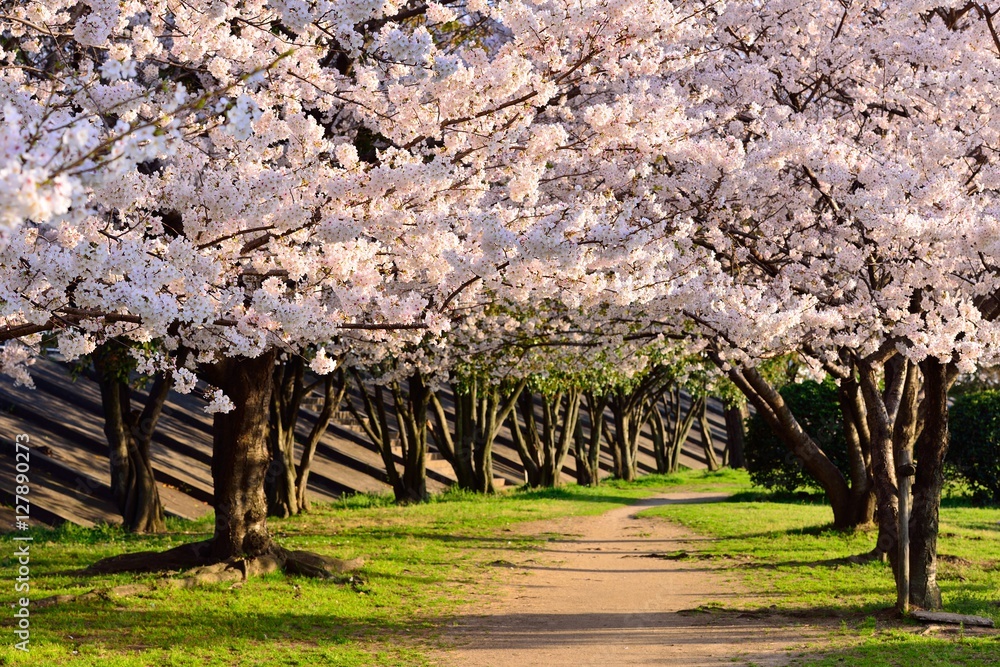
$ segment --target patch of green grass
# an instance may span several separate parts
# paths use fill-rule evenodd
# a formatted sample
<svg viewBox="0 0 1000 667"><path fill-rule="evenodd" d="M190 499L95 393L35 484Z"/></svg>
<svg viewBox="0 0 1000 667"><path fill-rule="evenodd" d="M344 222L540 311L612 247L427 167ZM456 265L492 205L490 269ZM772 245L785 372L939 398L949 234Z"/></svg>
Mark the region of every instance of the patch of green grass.
<svg viewBox="0 0 1000 667"><path fill-rule="evenodd" d="M745 601L730 600L727 605L737 607L775 607L777 611L800 613L805 610L845 620L844 626L859 644L800 664L868 666L911 665L954 665L983 666L1000 664L1000 641L995 637L970 636L951 640L915 635L910 627L875 629L873 614L895 604L895 587L889 565L879 562L852 564L844 559L867 552L874 546L875 531L842 532L831 529L832 511L820 497L807 494L772 494L750 491L734 495L728 502L700 505L668 505L644 511L642 515L667 517L713 539L697 542L695 549L718 559L741 578L755 597ZM990 617L1000 623L1000 510L974 507L954 496L941 511L938 576L947 611Z"/></svg>
<svg viewBox="0 0 1000 667"><path fill-rule="evenodd" d="M488 565L507 552L534 549L540 542L516 534L513 527L522 522L601 513L661 490L744 489L750 487L743 473L689 473L651 477L634 484L610 483L591 489L570 485L554 490L519 490L490 498L452 490L420 505L396 506L388 496L350 496L330 505L316 505L309 514L269 523L280 545L346 559L362 557L367 561L354 585L273 574L251 579L242 586L220 584L187 590L159 587L141 595L82 600L31 610L31 653L14 650L12 614L0 616L0 627L7 638L0 647L0 665L60 665L104 667L189 666L193 667L315 665L421 665L427 662L422 648L433 641L434 630L458 614L460 606L492 591L506 573ZM82 576L74 572L103 557L134 551L160 550L210 537L214 519L207 517L197 521L168 520L168 534L140 537L109 526L86 529L67 525L54 530L32 529L30 597L34 600L56 594L77 594L134 582L156 583L156 575ZM14 600L12 549L8 548L0 562L11 583L0 603Z"/></svg>

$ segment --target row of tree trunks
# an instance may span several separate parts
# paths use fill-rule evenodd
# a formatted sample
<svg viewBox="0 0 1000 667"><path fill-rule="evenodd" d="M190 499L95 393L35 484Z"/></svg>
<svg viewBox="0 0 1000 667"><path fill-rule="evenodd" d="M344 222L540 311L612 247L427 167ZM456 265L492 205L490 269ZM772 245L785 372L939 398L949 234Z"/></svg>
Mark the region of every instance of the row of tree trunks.
<svg viewBox="0 0 1000 667"><path fill-rule="evenodd" d="M658 471L677 471L679 451L697 417L705 426L704 398L697 399L683 418L680 389L671 389L662 400L668 411L668 428L655 402L637 400L629 394L588 396L586 401L591 423L589 438L584 442L580 406L584 394L574 390L543 399L542 421L536 422L533 395L523 392L525 381L506 387L474 383L465 392L454 386L455 416L453 433L439 397L428 392L418 374L410 378L409 391L404 394L397 384L389 385L395 410L396 427L404 461L401 475L396 466L383 387L375 387L370 393L355 373L367 420L349 405L379 450L398 501L411 502L426 498L425 462L427 447L426 410L432 406L437 428L431 431L440 451L452 464L460 487L481 492L493 493L492 446L502 426L520 403L524 429L513 419L515 443L523 460L530 486L558 485L563 462L573 444L581 484L598 484L600 475L599 460L602 432L617 452L619 478L634 478L638 435L644 420L651 420ZM274 365L269 385L266 427L269 463L263 480L268 515L286 517L308 510L307 489L309 473L316 449L348 387L344 372L306 383L304 358L295 356ZM149 458L149 445L172 382L168 376L157 376L141 413L130 410L131 384L113 371L118 352L108 344L94 354L105 407L107 436L110 445L113 487L128 528L137 532L165 531L163 513ZM296 430L303 400L322 383L323 404L318 417L306 439L299 464L295 464ZM614 401L615 435L609 434L604 417L605 408ZM220 389L224 370L204 372Z"/></svg>
<svg viewBox="0 0 1000 667"><path fill-rule="evenodd" d="M911 605L931 609L941 607L941 597L936 578L936 549L944 460L948 445L947 392L956 375L954 367L930 358L917 366L895 355L883 365L884 389L879 389L879 367L873 362L858 359L855 372L842 379L840 395L852 447L851 474L854 490L799 425L777 392L752 368L728 371L733 380L827 491L838 527L862 525L867 516L868 495L861 491L869 481L874 488L880 529L879 547L888 554L896 572L895 549L898 502L895 463L898 453L915 447L917 464L910 532ZM233 400L234 410L214 417L212 467L216 521L212 540L184 551L187 560L210 562L255 559L285 553L274 545L267 527L268 503L264 488L271 459L268 434L273 411L288 406L274 399L275 381L284 382L290 372L293 396L302 373L294 367L275 371L276 353L273 349L256 358L228 358L204 369L203 376ZM162 511L149 463L149 443L172 380L168 376L156 377L143 410L132 412L128 377L113 372L115 350L104 347L93 356L102 391L111 456L115 496L134 530L162 530ZM497 395L483 397L481 413L466 419L466 425L482 421L494 438L498 428L496 418L519 402L525 427L511 413L515 440L533 485L556 485L572 439L583 440L578 427L581 392L556 393L543 401L541 424L536 421L534 396L523 391L500 408ZM383 388L377 385L371 397L356 374L369 418L361 421L382 451L398 501L422 501L426 496L427 408L433 399L421 376L411 375L405 394L397 384L390 384L403 455L403 475L398 474L391 449ZM616 442L622 473L635 460L630 441L649 412L638 413L621 393L610 401L616 424ZM332 412L333 381L326 383L327 406ZM649 400L636 402L642 412L657 409ZM107 564L107 571L126 568L125 560ZM592 431L600 431L600 420L592 413ZM278 417L284 429L292 423L285 414ZM700 421L704 433L709 431L702 407ZM917 404L923 376L923 399ZM587 400L596 411L600 401Z"/></svg>
<svg viewBox="0 0 1000 667"><path fill-rule="evenodd" d="M865 527L875 517L879 533L872 555L887 557L898 583L901 570L898 561L898 530L899 492L896 464L912 451L916 462L912 509L907 529L910 535L909 564L910 578L909 603L917 608L940 609L941 597L937 579L937 542L944 459L948 448L948 392L957 374L954 365L931 358L916 365L893 351L882 358L858 359L846 354L848 369L839 376L839 395L848 447L850 484L798 424L777 393L754 368L728 369L729 376L792 452L796 454L826 492L834 511L835 528Z"/></svg>
<svg viewBox="0 0 1000 667"><path fill-rule="evenodd" d="M341 562L308 552L286 550L274 543L267 525L268 511L264 485L270 458L267 438L270 402L277 353L272 349L255 358L236 357L228 358L202 369L202 377L223 391L235 406L229 413L216 413L214 418L212 470L216 519L212 538L206 541L184 545L160 553L148 552L120 555L97 562L87 569L91 573L142 572L185 569L224 563L227 569L237 569L245 576L282 567L286 572L308 576L329 577L337 571ZM207 575L208 580L218 580L223 572L215 571Z"/></svg>

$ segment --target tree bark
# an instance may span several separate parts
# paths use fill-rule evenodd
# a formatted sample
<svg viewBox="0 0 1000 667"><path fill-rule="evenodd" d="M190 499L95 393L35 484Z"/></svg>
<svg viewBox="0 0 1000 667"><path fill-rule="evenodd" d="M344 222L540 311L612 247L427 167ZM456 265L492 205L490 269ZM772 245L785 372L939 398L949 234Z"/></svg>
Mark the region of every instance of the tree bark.
<svg viewBox="0 0 1000 667"><path fill-rule="evenodd" d="M295 432L302 401L305 394L304 380L305 362L297 354L274 366L274 383L269 404L268 440L271 459L265 480L265 493L267 498L269 515L283 518L300 513L295 480Z"/></svg>
<svg viewBox="0 0 1000 667"><path fill-rule="evenodd" d="M856 519L851 500L850 486L841 472L803 429L789 409L778 391L765 380L755 368L749 367L740 369L730 365L726 371L731 380L763 417L789 450L801 460L805 468L826 493L834 514L834 526L839 529L853 528ZM727 365L717 355L713 355L713 360L722 369Z"/></svg>
<svg viewBox="0 0 1000 667"><path fill-rule="evenodd" d="M898 487L895 466L895 448L894 435L897 431L895 423L905 391L906 372L891 365L885 369L885 392L879 392L877 381L877 366L865 360L858 360L857 365L861 394L864 401L871 446L871 469L876 499L876 514L879 531L876 549L886 555L894 570L898 576Z"/></svg>
<svg viewBox="0 0 1000 667"><path fill-rule="evenodd" d="M172 378L159 373L154 379L142 411L131 410L131 389L127 376L127 369L118 363L117 355L128 351L115 343L105 343L94 352L93 361L101 392L104 415L104 432L108 442L112 495L122 516L125 529L137 533L157 533L166 531L164 510L158 491L150 457L150 445L164 404L172 384Z"/></svg>
<svg viewBox="0 0 1000 667"><path fill-rule="evenodd" d="M729 465L733 468L746 468L745 449L745 421L748 416L748 411L744 402L737 405L729 406L725 409L725 416L729 453Z"/></svg>
<svg viewBox="0 0 1000 667"><path fill-rule="evenodd" d="M704 397L690 397L689 408L685 416L683 409L682 393L679 387L674 387L667 392L664 399L667 404L668 410L671 416L671 422L668 464L667 473L678 473L680 466L679 460L682 449L688 438L699 410L698 403L704 401Z"/></svg>
<svg viewBox="0 0 1000 667"><path fill-rule="evenodd" d="M346 377L342 370L338 372L337 383L332 373L323 378L324 388L324 394L323 405L304 445L299 465L296 469L295 484L298 508L299 512L308 512L310 507L307 494L308 482L311 467L319 442L327 431L335 410L342 402L346 393L347 386Z"/></svg>
<svg viewBox="0 0 1000 667"><path fill-rule="evenodd" d="M440 451L453 467L459 487L482 493L495 493L493 482L492 453L493 444L504 422L514 408L525 383L521 381L513 386L485 385L478 379L471 379L467 387L452 386L455 408L454 433L449 429L447 416L439 397L434 394L429 395L435 426L431 433Z"/></svg>
<svg viewBox="0 0 1000 667"><path fill-rule="evenodd" d="M857 528L873 524L876 507L873 478L871 472L871 445L865 410L857 380L853 374L840 380L838 390L850 469L851 486L852 522Z"/></svg>
<svg viewBox="0 0 1000 667"><path fill-rule="evenodd" d="M923 427L917 440L915 451L917 463L913 489L912 513L909 525L910 537L910 603L924 609L939 609L943 605L937 578L937 539L939 531L939 517L940 499L944 481L943 466L949 443L948 420L948 391L954 374L954 368L935 359L930 358L921 363L925 397L921 406L924 419Z"/></svg>
<svg viewBox="0 0 1000 667"><path fill-rule="evenodd" d="M400 438L403 449L404 468L401 478L401 487L397 495L397 502L421 502L427 499L426 469L427 449L427 413L430 397L430 393L418 371L409 377L407 396L403 396L397 384L392 387Z"/></svg>
<svg viewBox="0 0 1000 667"><path fill-rule="evenodd" d="M713 472L720 469L720 465L714 449L714 441L708 419L708 403L706 399L702 399L698 418L702 436L702 446L706 457L708 470Z"/></svg>
<svg viewBox="0 0 1000 667"><path fill-rule="evenodd" d="M276 352L272 349L255 358L238 357L227 358L203 369L204 378L224 392L235 406L229 413L216 413L214 420L212 469L214 488L215 525L213 537L206 541L182 545L163 552L142 552L125 554L104 559L87 568L86 573L146 572L195 568L182 585L242 579L252 575L281 569L290 574L326 578L358 565L303 551L287 551L273 542L267 526L267 506L264 483L269 460L267 426Z"/></svg>
<svg viewBox="0 0 1000 667"><path fill-rule="evenodd" d="M607 405L607 396L588 393L584 397L586 407L589 417L590 427L586 439L584 437L582 419L578 420L575 435L576 444L574 448L578 484L586 486L598 486L600 482L600 448L604 422L604 411Z"/></svg>
<svg viewBox="0 0 1000 667"><path fill-rule="evenodd" d="M516 414L511 413L511 428L515 444L525 468L528 485L533 488L558 486L561 482L561 475L564 462L576 430L582 393L575 388L549 396L542 394L542 420L540 426L536 420L534 394L529 391L522 391L518 402L522 418L525 423L523 431Z"/></svg>
<svg viewBox="0 0 1000 667"><path fill-rule="evenodd" d="M267 442L267 426L276 352L272 349L255 358L238 357L228 358L216 363L209 372L211 382L228 396L235 406L229 413L216 413L214 420L212 471L214 484L215 530L211 545L211 554L220 561L236 558L255 558L270 552L273 545L267 525L267 503L264 491L264 482L269 462Z"/></svg>
<svg viewBox="0 0 1000 667"><path fill-rule="evenodd" d="M452 394L455 407L454 430L453 434L443 405L437 393L430 396L430 405L434 421L434 428L430 431L438 450L451 465L455 474L458 487L467 490L476 490L476 481L473 446L475 425L478 420L477 409L479 405L478 382L472 379L468 387L461 387L456 384L452 384Z"/></svg>
<svg viewBox="0 0 1000 667"><path fill-rule="evenodd" d="M383 385L376 384L370 394L360 375L355 369L351 371L363 402L367 420L362 418L349 399L346 403L348 409L362 427L381 455L397 503L421 502L427 498L426 473L428 409L431 404L431 394L418 371L410 376L405 394L397 382L392 382L389 386L393 404L402 460L402 471L398 470L392 446L392 438Z"/></svg>

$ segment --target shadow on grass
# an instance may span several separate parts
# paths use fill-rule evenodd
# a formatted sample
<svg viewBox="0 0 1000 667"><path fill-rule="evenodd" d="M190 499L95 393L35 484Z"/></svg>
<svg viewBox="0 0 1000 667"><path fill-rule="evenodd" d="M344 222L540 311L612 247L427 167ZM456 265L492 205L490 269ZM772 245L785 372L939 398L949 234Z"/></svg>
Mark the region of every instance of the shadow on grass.
<svg viewBox="0 0 1000 667"><path fill-rule="evenodd" d="M824 505L828 503L825 494L805 491L791 492L752 490L739 492L730 496L727 502L736 503L756 503L754 502L785 504L799 504Z"/></svg>

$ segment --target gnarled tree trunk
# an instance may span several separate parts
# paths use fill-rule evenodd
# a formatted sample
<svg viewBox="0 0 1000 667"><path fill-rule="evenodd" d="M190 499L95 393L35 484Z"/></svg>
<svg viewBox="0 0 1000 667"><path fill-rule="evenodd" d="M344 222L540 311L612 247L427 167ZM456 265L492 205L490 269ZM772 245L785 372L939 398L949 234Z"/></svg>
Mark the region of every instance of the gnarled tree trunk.
<svg viewBox="0 0 1000 667"><path fill-rule="evenodd" d="M402 462L402 472L397 467L389 418L386 408L385 391L383 385L375 384L371 390L366 389L363 379L357 371L351 371L363 403L367 419L363 419L349 399L345 404L379 451L397 503L419 502L426 499L427 411L430 404L430 392L424 383L421 375L417 371L409 378L408 391L404 394L398 383L394 382L389 385L394 407Z"/></svg>
<svg viewBox="0 0 1000 667"><path fill-rule="evenodd" d="M449 427L449 421L440 398L437 394L431 394L430 401L436 427L431 432L438 449L453 467L459 487L483 493L495 493L492 463L492 447L501 427L512 411L525 384L523 380L509 387L485 383L477 379L471 379L466 386L452 385L452 393L455 403L454 432Z"/></svg>
<svg viewBox="0 0 1000 667"><path fill-rule="evenodd" d="M272 543L266 520L268 508L263 486L270 459L267 443L268 419L276 352L272 349L255 358L237 357L224 359L213 366L209 373L209 381L224 392L236 406L229 413L216 413L214 420L212 470L214 485L215 529L211 544L212 555L220 561L241 557L254 558L270 552Z"/></svg>
<svg viewBox="0 0 1000 667"><path fill-rule="evenodd" d="M560 484L563 464L577 425L581 395L580 390L571 389L550 395L542 394L542 419L540 425L536 419L534 395L531 391L522 391L518 403L524 427L519 423L516 413L510 413L511 429L515 445L525 468L528 486L534 487L554 487Z"/></svg>
<svg viewBox="0 0 1000 667"><path fill-rule="evenodd" d="M307 384L305 380L305 360L300 356L295 355L280 363L274 368L274 388L270 399L268 439L271 461L265 481L265 488L269 515L280 517L291 516L308 510L307 490L309 471L317 447L346 391L346 383L342 370L336 377L341 382L335 383L335 376L331 374ZM322 383L324 390L323 405L304 445L299 464L295 464L296 429L304 400Z"/></svg>

